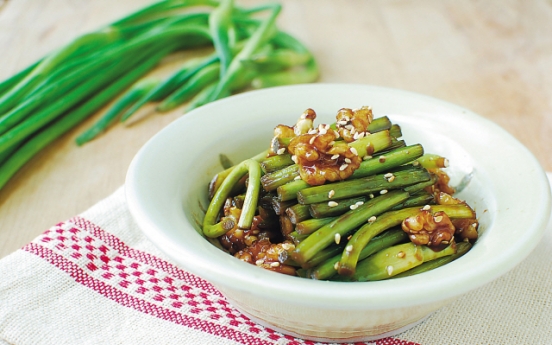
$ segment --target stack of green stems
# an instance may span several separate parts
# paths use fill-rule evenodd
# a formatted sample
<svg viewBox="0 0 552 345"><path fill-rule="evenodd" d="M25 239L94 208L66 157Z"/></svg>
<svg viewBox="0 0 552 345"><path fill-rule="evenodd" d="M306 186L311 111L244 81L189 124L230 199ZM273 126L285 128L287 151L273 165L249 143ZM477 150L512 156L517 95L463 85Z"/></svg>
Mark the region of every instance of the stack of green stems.
<svg viewBox="0 0 552 345"><path fill-rule="evenodd" d="M288 153L271 157L266 151L255 157L264 174L257 183L265 191L268 202L287 227L295 227L286 230L287 237L296 245L288 254L294 264L300 267L298 275L312 279L350 281L378 280L407 275L409 270L419 266L416 271L423 271L437 267L457 258L469 248L470 244L459 244L460 252L454 241L443 250L433 250L426 246L417 246L409 242L408 234L399 227L403 220L429 208L433 212L444 212L452 219L472 219L476 217L475 212L465 203L450 205L435 205L434 195L425 189L437 183L437 177L426 169L444 166L442 157L426 154L421 144L397 146L398 138L391 135L387 128L356 141L357 146L368 146L374 150L361 150L364 159L357 170L347 180L312 186L299 178L299 168ZM406 259L399 262L386 261L388 253L404 252ZM279 139L272 142L272 149L286 147L289 141ZM229 168L214 179L219 185L224 185ZM402 135L399 129L394 134Z"/></svg>
<svg viewBox="0 0 552 345"><path fill-rule="evenodd" d="M147 102L159 102L158 111L168 111L190 100L189 109L229 95L251 85L253 80L278 73L289 78L280 78L277 83L313 82L318 76L318 68L310 51L294 37L277 29L275 23L282 6L276 4L268 4L246 9L236 6L232 0L165 0L153 4L95 31L81 36L0 83L0 189L29 160L46 146L112 101L119 98L94 125L77 138L77 144L81 145L93 139L103 132L118 118L124 122ZM210 45L215 51L207 57L185 63L183 67L164 80L142 79L172 52ZM259 19L258 12L267 12L265 19Z"/></svg>
<svg viewBox="0 0 552 345"><path fill-rule="evenodd" d="M257 88L311 82L317 79L319 71L314 58L309 50L299 41L289 34L275 29L274 20L280 10L280 5L271 4L248 10L233 7L232 1L225 0L209 15L209 28L216 52L206 57L186 62L181 68L136 99L124 96L114 107L118 110L108 114L89 130L77 138L77 143L82 144L94 138L119 116L122 123L127 120L147 103L158 102L156 110L160 112L167 112L187 102L186 111L248 87ZM262 10L271 10L269 17L262 22L247 16ZM272 78L276 73L278 77L271 83L254 83L254 80ZM133 89L128 93L137 94Z"/></svg>

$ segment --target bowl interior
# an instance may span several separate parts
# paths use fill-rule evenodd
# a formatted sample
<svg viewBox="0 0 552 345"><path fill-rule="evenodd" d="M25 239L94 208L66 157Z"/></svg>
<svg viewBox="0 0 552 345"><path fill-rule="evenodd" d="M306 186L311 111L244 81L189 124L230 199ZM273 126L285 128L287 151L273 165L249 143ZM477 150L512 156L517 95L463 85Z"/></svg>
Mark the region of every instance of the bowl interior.
<svg viewBox="0 0 552 345"><path fill-rule="evenodd" d="M533 156L509 134L491 122L465 109L435 99L406 92L372 86L315 84L286 87L250 92L219 101L200 108L180 118L155 136L137 154L128 171L126 189L129 208L143 231L158 247L184 268L219 286L259 294L264 289L271 298L297 299L306 304L325 299L327 304L336 308L358 308L409 305L453 297L486 283L511 269L533 249L546 224L550 208L550 197L546 176ZM459 195L476 209L481 226L481 237L469 254L443 268L408 278L408 284L397 284L391 280L365 283L338 283L321 282L275 274L241 262L216 248L200 235L200 225L207 202L207 185L214 174L222 169L219 163L219 154L225 154L235 163L252 156L268 147L274 126L281 123L292 125L306 108L313 108L317 113L316 124L334 122L337 110L343 107L355 108L365 105L373 106L375 117L386 115L400 125L407 144L421 143L427 152L441 154L451 161L448 171L452 178L452 185L459 185L468 174L472 178ZM347 288L347 295L335 298L335 288Z"/></svg>

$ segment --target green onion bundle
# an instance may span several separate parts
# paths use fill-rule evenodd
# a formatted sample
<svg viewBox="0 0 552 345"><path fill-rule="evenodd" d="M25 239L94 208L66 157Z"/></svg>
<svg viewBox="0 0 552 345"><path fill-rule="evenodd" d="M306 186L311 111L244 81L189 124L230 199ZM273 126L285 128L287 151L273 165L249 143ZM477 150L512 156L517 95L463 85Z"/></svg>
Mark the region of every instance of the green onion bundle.
<svg viewBox="0 0 552 345"><path fill-rule="evenodd" d="M447 263L466 253L477 238L476 212L464 202L452 196L454 190L448 184L448 177L441 168L447 167L447 161L442 157L424 152L422 144L408 144L401 140L402 129L385 116L373 119L355 140L345 140L336 129L336 124L308 128L301 133L287 138L275 133L269 149L221 172L214 177L209 186L210 203L203 221L203 232L206 237L239 259L272 270L312 279L350 281L369 281L409 275L429 270ZM362 159L354 171L347 176L313 184L308 174L318 173L322 175L345 170L353 161L333 153L342 152L350 152ZM308 111L301 116L294 128L296 132ZM322 137L329 131L333 131L328 140ZM313 159L298 160L297 154ZM337 119L351 129L350 122ZM322 145L323 140L330 141L325 149Z"/></svg>
<svg viewBox="0 0 552 345"><path fill-rule="evenodd" d="M188 110L245 89L314 81L318 75L318 69L314 58L301 42L276 28L275 21L281 9L279 4L269 4L248 9L235 6L232 0L165 0L153 4L94 32L83 35L0 83L0 189L30 159L46 146L113 100L118 99L95 124L77 138L77 144L81 145L97 136L116 120L126 121L147 103L156 102L158 112L166 112L188 102ZM212 55L187 61L164 80L145 79L144 76L161 64L163 59L174 52L210 46L214 48Z"/></svg>

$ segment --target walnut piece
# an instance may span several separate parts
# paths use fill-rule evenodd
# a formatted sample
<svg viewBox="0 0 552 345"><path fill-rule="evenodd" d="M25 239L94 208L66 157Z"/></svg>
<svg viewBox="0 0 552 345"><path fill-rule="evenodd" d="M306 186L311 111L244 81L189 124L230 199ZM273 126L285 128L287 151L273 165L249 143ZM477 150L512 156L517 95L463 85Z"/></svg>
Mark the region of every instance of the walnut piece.
<svg viewBox="0 0 552 345"><path fill-rule="evenodd" d="M336 118L336 127L341 137L347 142L351 142L359 138L359 136L363 136L367 134L367 128L373 119L372 108L364 106L359 109L355 109L343 108L338 111Z"/></svg>
<svg viewBox="0 0 552 345"><path fill-rule="evenodd" d="M286 241L276 244L271 243L269 239L262 239L236 253L234 256L239 259L262 268L284 274L295 275L295 267L285 264L285 262L288 258L288 252L296 247L293 244Z"/></svg>
<svg viewBox="0 0 552 345"><path fill-rule="evenodd" d="M286 151L293 155L293 160L300 166L300 178L312 186L323 184L327 181L332 182L347 179L359 167L362 160L358 155L355 149L351 149L347 144L370 134L367 129L373 118L372 108L364 106L359 109L342 108L337 112L335 131L330 125L322 124L315 128L314 123L316 116L315 110L309 108L301 115L294 126L279 125L275 127L269 155L282 154ZM288 146L284 147L281 139L290 140Z"/></svg>
<svg viewBox="0 0 552 345"><path fill-rule="evenodd" d="M238 226L238 221L242 211L238 200L234 198L228 198L223 208L223 215L221 218L222 225L227 232L218 238L220 243L229 253L233 254L249 246L253 245L256 241L265 239L270 240L279 240L279 234L278 229L266 228L263 227L263 217L259 215L254 216L251 228L249 229L240 229Z"/></svg>
<svg viewBox="0 0 552 345"><path fill-rule="evenodd" d="M308 133L308 132L313 130L313 124L316 117L316 114L314 110L309 108L303 112L303 113L299 118L294 126L289 126L281 124L276 126L273 131L273 137L272 142L270 148L270 155L280 154L286 150L282 147L282 152L278 152L280 147L279 144L278 139L283 139L292 138L302 134Z"/></svg>
<svg viewBox="0 0 552 345"><path fill-rule="evenodd" d="M311 185L319 185L323 184L327 181L337 181L347 179L359 167L362 160L344 141L335 142L337 132L328 127L321 127L316 134L302 134L292 139L288 147L289 152L294 155L294 160L299 166L299 170L301 179Z"/></svg>
<svg viewBox="0 0 552 345"><path fill-rule="evenodd" d="M455 234L460 237L461 240L466 241L475 242L478 237L478 230L479 224L478 220L474 218L468 219L453 219L452 222L456 230ZM465 201L458 199L447 193L441 192L435 197L437 203L441 205L462 204L467 204Z"/></svg>
<svg viewBox="0 0 552 345"><path fill-rule="evenodd" d="M431 247L437 248L442 245L448 245L454 240L455 228L447 214L443 212L435 212L434 214L429 210L422 210L416 215L405 219L402 223L402 229L408 234L411 241L418 245L427 245Z"/></svg>

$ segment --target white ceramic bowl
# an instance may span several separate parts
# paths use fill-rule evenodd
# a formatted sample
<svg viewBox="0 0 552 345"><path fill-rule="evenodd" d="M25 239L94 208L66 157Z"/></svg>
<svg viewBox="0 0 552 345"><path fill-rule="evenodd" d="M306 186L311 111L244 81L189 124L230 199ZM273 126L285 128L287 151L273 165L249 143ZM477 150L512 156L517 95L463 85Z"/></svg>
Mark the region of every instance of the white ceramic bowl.
<svg viewBox="0 0 552 345"><path fill-rule="evenodd" d="M487 283L509 271L528 255L542 236L550 211L550 188L545 174L533 155L508 133L493 123L463 108L422 95L380 87L357 85L311 84L268 89L245 93L215 102L195 110L178 119L154 136L137 154L129 168L126 181L126 194L130 211L145 234L180 266L214 284L234 306L253 319L288 334L314 340L351 341L371 340L395 334L412 326L453 299ZM376 117L387 115L402 126L404 138L408 144L422 143L427 151L444 155L451 161L452 184L457 184L467 174L472 173L472 179L459 196L476 208L480 221L480 237L473 249L460 259L440 268L415 276L393 280L359 283L324 282L273 273L242 262L217 249L202 237L195 221L202 218L201 204L207 205L207 185L212 176L220 169L218 154L224 153L236 162L252 156L266 148L272 136L272 129L280 123L292 125L305 109L312 108L318 113L316 124L333 122L338 109L343 107L356 108L365 105L372 106Z"/></svg>

